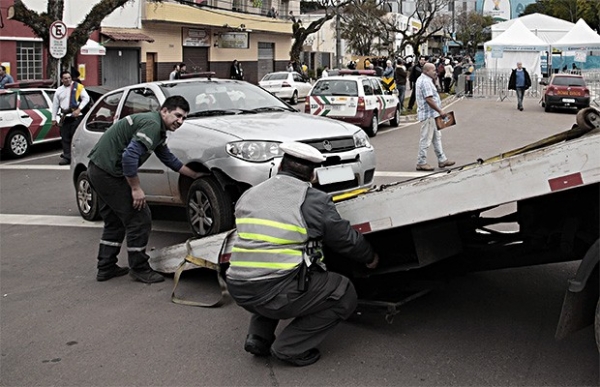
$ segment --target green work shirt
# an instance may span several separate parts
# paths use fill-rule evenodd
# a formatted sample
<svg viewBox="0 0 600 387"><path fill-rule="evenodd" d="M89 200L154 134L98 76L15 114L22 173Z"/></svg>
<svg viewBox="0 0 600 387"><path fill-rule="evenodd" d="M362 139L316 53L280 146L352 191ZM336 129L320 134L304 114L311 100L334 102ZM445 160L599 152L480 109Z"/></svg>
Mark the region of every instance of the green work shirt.
<svg viewBox="0 0 600 387"><path fill-rule="evenodd" d="M88 156L93 163L100 168L111 175L119 177L123 176L122 161L122 154L133 139L140 142L146 147L147 152L141 156L139 164L141 166L150 156L155 149L166 141L166 129L163 124L160 112L149 112L145 113L134 114L121 119L112 125L102 136L98 142L91 151Z"/></svg>

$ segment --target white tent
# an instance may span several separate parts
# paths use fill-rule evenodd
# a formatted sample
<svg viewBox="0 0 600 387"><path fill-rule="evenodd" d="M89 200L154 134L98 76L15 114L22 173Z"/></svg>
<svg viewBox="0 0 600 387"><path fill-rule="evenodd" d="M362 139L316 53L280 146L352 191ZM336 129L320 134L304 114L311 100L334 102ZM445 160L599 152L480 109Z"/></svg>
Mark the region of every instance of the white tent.
<svg viewBox="0 0 600 387"><path fill-rule="evenodd" d="M494 39L509 29L517 20L522 22L527 29L543 40L548 43L552 43L558 40L568 33L576 24L564 20L541 14L536 13L534 14L526 15L518 18L509 20L505 22L499 23L491 26L492 34L492 39Z"/></svg>
<svg viewBox="0 0 600 387"><path fill-rule="evenodd" d="M106 55L106 48L94 40L88 39L85 45L80 48L80 54L85 55Z"/></svg>
<svg viewBox="0 0 600 387"><path fill-rule="evenodd" d="M562 38L552 44L552 47L560 49L564 51L593 50L600 50L600 36L595 31L591 29L583 19L579 19L573 28Z"/></svg>
<svg viewBox="0 0 600 387"><path fill-rule="evenodd" d="M496 38L489 41L484 44L486 68L493 69L503 70L515 68L517 62L521 62L531 75L536 74L541 76L540 61L540 52L549 50L549 45L541 39L536 36L517 18L508 30Z"/></svg>

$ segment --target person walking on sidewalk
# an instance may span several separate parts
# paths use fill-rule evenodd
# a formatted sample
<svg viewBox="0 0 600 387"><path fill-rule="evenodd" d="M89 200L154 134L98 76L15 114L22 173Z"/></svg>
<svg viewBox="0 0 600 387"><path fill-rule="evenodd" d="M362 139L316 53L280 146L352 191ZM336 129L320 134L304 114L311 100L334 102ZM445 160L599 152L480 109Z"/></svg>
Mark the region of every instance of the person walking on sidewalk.
<svg viewBox="0 0 600 387"><path fill-rule="evenodd" d="M523 100L524 94L527 89L531 87L531 79L526 69L522 67L522 62L517 62L517 68L512 70L509 80L508 87L509 90L515 90L517 97L517 109L523 112Z"/></svg>
<svg viewBox="0 0 600 387"><path fill-rule="evenodd" d="M434 150L438 159L438 166L441 168L454 165L456 162L448 160L443 151L441 137L441 132L437 129L435 118L439 116L445 117L446 113L443 111L440 97L434 84L437 74L435 65L431 63L426 63L423 67L422 74L417 80L415 85L417 106L417 119L422 123L420 134L418 157L416 169L419 171L432 171L435 169L426 162L428 148L433 141Z"/></svg>
<svg viewBox="0 0 600 387"><path fill-rule="evenodd" d="M90 160L88 171L90 182L98 197L99 211L105 223L99 247L96 280L103 281L129 273L135 280L146 283L154 283L164 281L164 277L152 270L148 262L149 256L145 253L151 229L151 213L146 202L145 194L140 185L140 180L137 174L138 169L153 153L169 168L195 180L202 175L184 165L177 157L172 154L165 143L168 131L175 131L181 126L190 109L188 102L182 96L171 96L165 100L159 111L154 111L126 116L115 123L104 133L88 156ZM127 240L128 261L130 268L117 266L118 256L125 236Z"/></svg>
<svg viewBox="0 0 600 387"><path fill-rule="evenodd" d="M418 62L412 68L409 76L409 80L411 88L411 94L409 99L408 106L407 105L408 110L412 110L414 106L416 98L416 89L415 85L418 78L421 76L423 67L426 62L426 58L423 56L421 56Z"/></svg>

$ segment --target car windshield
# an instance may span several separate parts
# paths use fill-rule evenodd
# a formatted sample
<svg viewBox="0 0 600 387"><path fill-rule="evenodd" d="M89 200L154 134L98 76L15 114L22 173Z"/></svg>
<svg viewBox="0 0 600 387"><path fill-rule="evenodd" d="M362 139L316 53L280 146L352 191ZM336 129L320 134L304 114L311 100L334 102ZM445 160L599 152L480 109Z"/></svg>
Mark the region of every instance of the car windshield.
<svg viewBox="0 0 600 387"><path fill-rule="evenodd" d="M585 87L585 83L583 79L584 78L576 77L563 77L557 76L553 78L552 84L558 86L578 86Z"/></svg>
<svg viewBox="0 0 600 387"><path fill-rule="evenodd" d="M356 81L352 80L330 80L326 79L320 81L316 84L311 92L311 95L316 96L358 96L358 90Z"/></svg>
<svg viewBox="0 0 600 387"><path fill-rule="evenodd" d="M265 109L269 111L279 111L284 110L291 111L295 110L260 87L245 82L213 81L201 81L197 82L185 82L168 84L161 87L166 97L177 95L183 96L190 104L190 109L189 116L203 116L254 113L258 110Z"/></svg>
<svg viewBox="0 0 600 387"><path fill-rule="evenodd" d="M284 80L286 80L288 77L288 73L270 73L272 74L268 74L263 77L262 81Z"/></svg>

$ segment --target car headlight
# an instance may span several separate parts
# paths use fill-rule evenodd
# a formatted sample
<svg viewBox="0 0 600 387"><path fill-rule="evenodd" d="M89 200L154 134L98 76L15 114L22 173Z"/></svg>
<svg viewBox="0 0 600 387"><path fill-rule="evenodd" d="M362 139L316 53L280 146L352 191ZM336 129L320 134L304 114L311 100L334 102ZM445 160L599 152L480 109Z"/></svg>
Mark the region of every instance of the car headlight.
<svg viewBox="0 0 600 387"><path fill-rule="evenodd" d="M353 135L354 143L355 147L357 148L364 147L371 148L371 145L369 139L367 135L364 131L360 130Z"/></svg>
<svg viewBox="0 0 600 387"><path fill-rule="evenodd" d="M234 157L251 162L265 162L277 157L282 156L283 152L279 148L279 142L257 141L239 141L237 142L228 143L226 147L227 153Z"/></svg>

